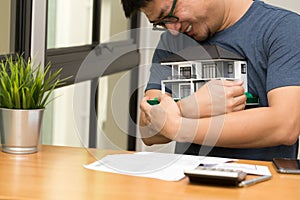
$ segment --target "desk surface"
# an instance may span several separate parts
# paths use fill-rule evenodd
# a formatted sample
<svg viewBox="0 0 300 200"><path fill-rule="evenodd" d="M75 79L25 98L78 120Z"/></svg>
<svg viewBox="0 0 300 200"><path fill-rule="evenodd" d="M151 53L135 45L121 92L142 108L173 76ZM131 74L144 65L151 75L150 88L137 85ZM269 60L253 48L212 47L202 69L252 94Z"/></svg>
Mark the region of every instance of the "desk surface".
<svg viewBox="0 0 300 200"><path fill-rule="evenodd" d="M246 163L268 165L274 177L270 180L245 188L231 188L197 185L190 184L187 178L177 182L169 182L160 180L122 175L89 170L82 165L91 163L107 154L120 153L113 151L102 151L95 149L49 146L41 146L38 153L27 155L14 155L0 152L0 199L61 199L65 200L86 199L120 199L124 200L131 199L198 199L252 199L284 199L288 200L293 199L299 199L300 195L300 175L286 175L276 173L270 162L247 161L241 161Z"/></svg>

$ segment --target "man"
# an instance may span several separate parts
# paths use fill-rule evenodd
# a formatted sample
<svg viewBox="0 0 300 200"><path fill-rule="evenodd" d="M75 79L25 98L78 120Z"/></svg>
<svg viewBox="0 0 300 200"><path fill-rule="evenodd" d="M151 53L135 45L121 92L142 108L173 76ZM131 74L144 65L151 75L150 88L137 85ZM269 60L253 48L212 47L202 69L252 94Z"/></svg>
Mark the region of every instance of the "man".
<svg viewBox="0 0 300 200"><path fill-rule="evenodd" d="M157 49L154 54L150 78L141 107L140 125L144 143L150 145L160 143L166 143L174 140L178 142L176 152L181 153L202 154L249 159L270 160L275 157L297 157L298 141L300 129L300 16L296 14L264 3L260 1L244 0L122 0L124 10L127 17L137 10L142 11L156 28L161 25L169 30L163 33ZM259 97L261 107L244 110L245 104L245 98L240 82L216 81L210 82L201 88L192 96L182 100L177 104L167 95L161 95L160 86L160 81L170 76L170 69L157 64L165 57L188 47L192 42L186 38L194 39L199 45L217 45L234 53L246 58L248 67L248 84L249 92ZM160 104L153 106L149 105L146 100L159 96ZM217 105L221 105L221 109L215 109Z"/></svg>

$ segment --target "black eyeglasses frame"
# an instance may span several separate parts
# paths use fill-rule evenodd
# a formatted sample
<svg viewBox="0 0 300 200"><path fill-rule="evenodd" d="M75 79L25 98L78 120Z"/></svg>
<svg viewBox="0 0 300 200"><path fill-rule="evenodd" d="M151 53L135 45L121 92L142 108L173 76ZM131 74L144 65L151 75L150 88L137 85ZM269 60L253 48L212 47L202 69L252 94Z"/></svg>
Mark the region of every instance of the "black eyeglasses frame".
<svg viewBox="0 0 300 200"><path fill-rule="evenodd" d="M153 28L151 29L156 30L166 30L166 24L168 24L175 23L179 21L179 17L178 17L174 15L173 16L173 12L174 12L177 1L178 0L174 0L170 11L169 14L164 17L156 22L153 23Z"/></svg>

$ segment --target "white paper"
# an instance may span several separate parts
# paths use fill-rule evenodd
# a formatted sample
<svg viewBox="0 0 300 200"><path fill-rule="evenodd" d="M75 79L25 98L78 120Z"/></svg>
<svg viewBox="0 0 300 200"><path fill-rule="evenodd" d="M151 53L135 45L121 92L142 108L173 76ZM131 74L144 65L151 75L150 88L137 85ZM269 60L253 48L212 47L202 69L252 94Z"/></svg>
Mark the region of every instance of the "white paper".
<svg viewBox="0 0 300 200"><path fill-rule="evenodd" d="M215 165L236 160L233 159L212 157L195 156L189 155L174 154L151 152L140 152L133 154L118 154L108 155L101 159L96 162L83 166L89 169L122 174L152 178L154 178L169 181L177 181L185 177L184 170L193 169L200 165Z"/></svg>

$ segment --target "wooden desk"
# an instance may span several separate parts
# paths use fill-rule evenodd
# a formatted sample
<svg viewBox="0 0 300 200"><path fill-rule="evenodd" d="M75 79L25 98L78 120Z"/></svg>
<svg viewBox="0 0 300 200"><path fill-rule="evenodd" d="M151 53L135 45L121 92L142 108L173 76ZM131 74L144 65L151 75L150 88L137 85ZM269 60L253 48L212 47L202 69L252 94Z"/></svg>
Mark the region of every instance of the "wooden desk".
<svg viewBox="0 0 300 200"><path fill-rule="evenodd" d="M0 199L39 199L44 200L51 199L55 200L98 199L120 199L124 200L131 199L165 199L169 200L184 199L214 199L218 200L223 199L241 199L245 200L250 199L278 199L283 200L299 199L300 195L300 175L286 175L276 173L270 162L245 161L247 163L264 165L268 165L274 177L271 180L252 186L245 188L227 188L210 186L196 185L189 184L187 178L177 182L170 182L153 179L121 175L90 170L83 167L83 165L91 163L107 154L121 152L109 151L103 151L92 149L51 146L41 146L38 153L27 155L14 155L0 152Z"/></svg>

